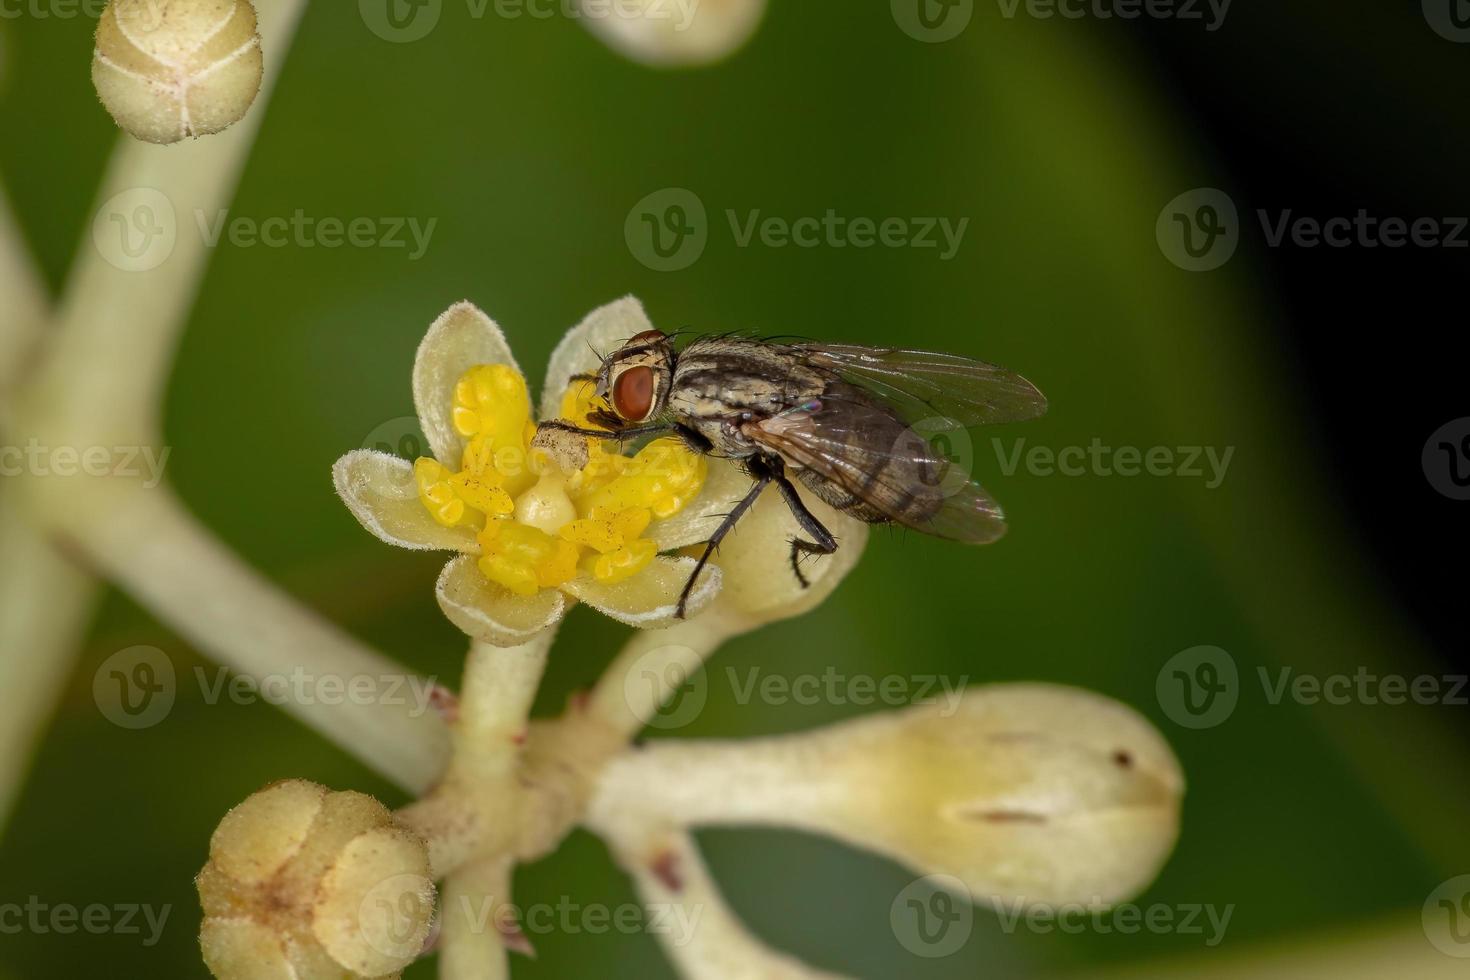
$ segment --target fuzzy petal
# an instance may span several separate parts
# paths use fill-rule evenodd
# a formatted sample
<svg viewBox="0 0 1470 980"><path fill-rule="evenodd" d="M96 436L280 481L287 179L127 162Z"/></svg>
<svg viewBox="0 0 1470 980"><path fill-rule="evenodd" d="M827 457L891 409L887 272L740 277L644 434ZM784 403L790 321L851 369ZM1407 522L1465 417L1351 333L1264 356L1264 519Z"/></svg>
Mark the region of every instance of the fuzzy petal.
<svg viewBox="0 0 1470 980"><path fill-rule="evenodd" d="M664 4L643 0L636 14L629 15L621 6L600 16L584 16L583 20L589 29L613 48L633 60L654 66L671 67L709 64L727 56L746 42L759 26L766 8L766 0L702 0L684 13L678 4Z"/></svg>
<svg viewBox="0 0 1470 980"><path fill-rule="evenodd" d="M725 585L719 601L759 620L772 621L803 614L823 602L856 564L866 544L869 532L868 525L835 510L798 484L798 490L811 513L837 538L838 551L831 556L804 555L801 567L811 586L803 588L790 565L791 539L806 538L776 488L768 488L723 542L716 559L724 574Z"/></svg>
<svg viewBox="0 0 1470 980"><path fill-rule="evenodd" d="M723 519L752 488L752 479L741 467L730 461L708 456L708 468L706 480L697 497L673 517L652 523L645 535L655 541L661 551L671 551L708 541Z"/></svg>
<svg viewBox="0 0 1470 980"><path fill-rule="evenodd" d="M639 300L629 296L595 310L565 335L551 356L541 400L541 419L555 419L560 413L561 400L573 375L596 372L601 364L601 358L635 335L654 328Z"/></svg>
<svg viewBox="0 0 1470 980"><path fill-rule="evenodd" d="M585 575L563 585L563 589L584 603L625 624L646 629L666 628L678 621L675 616L678 599L697 562L692 558L658 557L642 572L626 580L610 585L599 582ZM711 565L705 568L689 600L686 614L692 619L720 592L722 575L718 569Z"/></svg>
<svg viewBox="0 0 1470 980"><path fill-rule="evenodd" d="M558 623L569 609L570 603L559 590L543 589L534 596L521 596L485 579L477 567L474 557L462 556L448 563L439 578L436 588L437 597L442 610L453 623L473 638L501 647L517 646Z"/></svg>
<svg viewBox="0 0 1470 980"><path fill-rule="evenodd" d="M473 529L468 527L447 528L435 521L419 499L412 463L398 457L370 450L358 450L341 457L333 467L334 485L339 495L353 514L366 529L387 543L415 550L450 550L474 554L480 551Z"/></svg>
<svg viewBox="0 0 1470 980"><path fill-rule="evenodd" d="M452 413L456 384L469 369L477 365L506 364L520 371L502 331L484 312L467 300L452 306L431 325L418 350L413 371L413 393L419 421L437 459L452 470L459 470L465 439L453 428Z"/></svg>

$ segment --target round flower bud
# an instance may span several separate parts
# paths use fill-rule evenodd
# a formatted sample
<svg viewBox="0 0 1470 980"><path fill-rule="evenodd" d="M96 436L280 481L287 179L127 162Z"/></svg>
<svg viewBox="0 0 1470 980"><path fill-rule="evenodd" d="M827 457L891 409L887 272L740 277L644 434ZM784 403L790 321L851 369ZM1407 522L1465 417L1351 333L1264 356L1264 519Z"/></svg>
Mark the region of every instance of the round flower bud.
<svg viewBox="0 0 1470 980"><path fill-rule="evenodd" d="M263 61L254 8L249 0L111 0L99 19L92 69L93 83L102 102L120 127L140 140L163 144L221 131L242 118L258 94L263 75Z"/></svg>
<svg viewBox="0 0 1470 980"><path fill-rule="evenodd" d="M212 836L209 861L196 879L204 912L200 941L206 965L218 980L348 980L395 977L423 951L434 911L434 893L426 844L400 825L381 803L361 793L332 791L308 781L290 780L268 786L230 811Z"/></svg>
<svg viewBox="0 0 1470 980"><path fill-rule="evenodd" d="M694 4L661 3L656 0L634 0L630 3L587 5L582 12L582 18L589 28L609 45L633 60L660 67L694 66L715 62L734 52L753 35L765 12L766 0L701 0Z"/></svg>

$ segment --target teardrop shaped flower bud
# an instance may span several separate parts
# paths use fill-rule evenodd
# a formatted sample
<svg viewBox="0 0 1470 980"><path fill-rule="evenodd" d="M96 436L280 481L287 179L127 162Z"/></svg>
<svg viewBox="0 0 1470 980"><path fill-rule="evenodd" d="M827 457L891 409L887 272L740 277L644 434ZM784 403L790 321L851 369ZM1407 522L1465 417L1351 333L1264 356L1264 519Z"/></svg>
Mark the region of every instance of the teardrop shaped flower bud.
<svg viewBox="0 0 1470 980"><path fill-rule="evenodd" d="M196 879L204 911L201 942L205 962L217 980L350 980L398 976L424 949L434 910L434 894L426 844L398 823L384 805L362 793L333 791L300 779L270 785L228 812L211 839L209 861Z"/></svg>
<svg viewBox="0 0 1470 980"><path fill-rule="evenodd" d="M960 878L976 901L1002 907L1075 902L1110 904L1137 893L1155 876L1176 842L1183 782L1177 759L1154 727L1127 706L1079 689L1017 683L937 696L935 703L861 718L807 733L727 743L659 741L609 767L593 812L593 825L617 829L653 814L677 825L752 823L791 827L822 833L891 857L920 873Z"/></svg>
<svg viewBox="0 0 1470 980"><path fill-rule="evenodd" d="M243 117L259 91L263 75L263 61L255 10L250 0L111 0L99 19L92 70L94 85L101 101L120 127L140 140L163 144L222 131Z"/></svg>

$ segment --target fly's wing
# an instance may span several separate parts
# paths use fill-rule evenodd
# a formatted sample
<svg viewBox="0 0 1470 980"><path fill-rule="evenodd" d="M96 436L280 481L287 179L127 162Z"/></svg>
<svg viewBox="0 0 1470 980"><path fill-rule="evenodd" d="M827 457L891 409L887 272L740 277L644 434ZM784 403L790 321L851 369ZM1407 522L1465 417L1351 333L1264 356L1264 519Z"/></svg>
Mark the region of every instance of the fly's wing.
<svg viewBox="0 0 1470 980"><path fill-rule="evenodd" d="M831 344L801 344L794 347L808 362L835 373L887 403L910 423L928 420L936 431L976 425L1029 420L1044 415L1048 402L1037 388L1020 375L995 365L955 355L920 351Z"/></svg>
<svg viewBox="0 0 1470 980"><path fill-rule="evenodd" d="M750 438L792 463L809 470L892 521L925 534L971 544L987 544L1003 536L1006 527L1000 506L957 465L945 458L888 407L861 388L837 382L823 396L800 407L744 427Z"/></svg>

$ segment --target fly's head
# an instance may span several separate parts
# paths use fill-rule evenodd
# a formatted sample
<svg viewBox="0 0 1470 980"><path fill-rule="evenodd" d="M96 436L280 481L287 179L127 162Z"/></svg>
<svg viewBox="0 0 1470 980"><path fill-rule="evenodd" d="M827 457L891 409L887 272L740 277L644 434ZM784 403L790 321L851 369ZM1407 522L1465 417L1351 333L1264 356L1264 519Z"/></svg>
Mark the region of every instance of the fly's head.
<svg viewBox="0 0 1470 980"><path fill-rule="evenodd" d="M676 356L671 339L661 331L651 330L636 335L606 357L597 377L597 394L608 402L619 421L625 424L637 424L649 421L663 411L667 404L674 371Z"/></svg>

